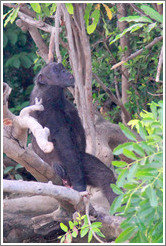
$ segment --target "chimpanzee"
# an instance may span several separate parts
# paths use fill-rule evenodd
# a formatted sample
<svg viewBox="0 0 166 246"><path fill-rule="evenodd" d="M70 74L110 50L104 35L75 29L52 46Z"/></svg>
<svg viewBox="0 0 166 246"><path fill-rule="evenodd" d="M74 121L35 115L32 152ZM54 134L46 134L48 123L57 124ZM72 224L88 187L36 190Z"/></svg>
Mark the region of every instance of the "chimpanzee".
<svg viewBox="0 0 166 246"><path fill-rule="evenodd" d="M94 187L99 187L103 192L109 201L110 205L116 196L110 187L110 183L115 183L115 179L112 171L107 166L94 156L91 155L85 152L86 144L85 133L76 109L73 104L66 99L64 93L64 88L74 86L74 76L68 72L61 63L52 62L43 67L35 79L35 85L30 98L30 103L32 106L35 102L35 97L42 99L42 103L44 107L44 111L36 111L32 114L43 127L48 127L50 131L49 141L53 142L54 146L54 150L50 153L45 153L39 148L33 135L31 136L33 150L46 162L52 166L56 173L76 190L80 192L86 190L86 185L90 185Z"/></svg>

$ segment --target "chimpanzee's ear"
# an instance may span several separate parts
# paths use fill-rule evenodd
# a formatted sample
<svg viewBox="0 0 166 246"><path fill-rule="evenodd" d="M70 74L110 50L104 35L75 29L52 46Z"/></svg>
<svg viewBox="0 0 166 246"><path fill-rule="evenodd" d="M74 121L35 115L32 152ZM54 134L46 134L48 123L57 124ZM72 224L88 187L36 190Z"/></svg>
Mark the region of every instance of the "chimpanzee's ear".
<svg viewBox="0 0 166 246"><path fill-rule="evenodd" d="M39 76L37 78L37 83L41 84L42 85L46 85L47 83L45 76L41 74L39 74Z"/></svg>

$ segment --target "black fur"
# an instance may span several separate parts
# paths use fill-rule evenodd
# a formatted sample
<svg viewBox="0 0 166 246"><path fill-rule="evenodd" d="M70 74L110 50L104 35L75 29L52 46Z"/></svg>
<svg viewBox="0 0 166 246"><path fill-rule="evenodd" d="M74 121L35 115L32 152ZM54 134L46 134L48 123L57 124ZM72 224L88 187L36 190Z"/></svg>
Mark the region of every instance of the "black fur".
<svg viewBox="0 0 166 246"><path fill-rule="evenodd" d="M115 179L112 171L97 158L89 154L85 153L86 144L85 135L78 113L73 104L72 104L65 98L63 88L74 85L74 77L62 66L64 65L53 62L47 65L40 71L35 80L35 86L31 94L30 105L34 104L35 98L42 99L42 103L44 107L44 111L37 111L33 113L33 115L43 127L48 127L50 130L50 134L49 141L53 142L55 148L51 153L45 154L38 146L34 137L32 135L32 146L34 150L41 158L52 166L60 177L68 181L68 183L72 185L73 189L80 191L86 191L86 184L96 187L100 187L110 203L111 204L116 195L115 195L110 187L110 183L115 183Z"/></svg>

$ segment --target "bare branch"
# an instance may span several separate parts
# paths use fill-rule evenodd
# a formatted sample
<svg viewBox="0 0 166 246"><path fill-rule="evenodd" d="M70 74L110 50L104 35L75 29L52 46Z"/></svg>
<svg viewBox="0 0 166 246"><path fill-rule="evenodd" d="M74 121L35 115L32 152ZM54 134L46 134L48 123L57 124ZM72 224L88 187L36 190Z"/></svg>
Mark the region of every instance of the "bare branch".
<svg viewBox="0 0 166 246"><path fill-rule="evenodd" d="M147 16L150 17L147 15L139 8L133 3L129 3L132 8L139 14L143 16Z"/></svg>
<svg viewBox="0 0 166 246"><path fill-rule="evenodd" d="M21 12L22 12L34 18L36 17L36 13L28 8L27 5L28 4L23 3L19 3L19 5L8 3L3 3L3 5L8 7L11 8L17 9L19 7Z"/></svg>
<svg viewBox="0 0 166 246"><path fill-rule="evenodd" d="M30 129L36 139L36 141L38 145L44 153L50 153L53 149L54 148L53 143L48 141L48 137L50 134L50 132L48 128L44 128L38 123L36 119L30 116L30 113L34 111L43 111L44 109L43 105L41 103L41 99L39 102L36 97L35 105L29 106L21 110L20 115L15 117L13 120L13 125L14 129L13 130L13 136L18 139L22 139L24 134L23 133L24 130ZM24 142L22 142L22 146L26 147L26 141Z"/></svg>
<svg viewBox="0 0 166 246"><path fill-rule="evenodd" d="M53 62L54 61L54 57L55 45L55 40L54 42L55 38L55 29L54 27L51 33L49 47L48 62Z"/></svg>
<svg viewBox="0 0 166 246"><path fill-rule="evenodd" d="M159 58L158 66L157 69L156 82L159 82L161 70L163 62L163 46L162 46Z"/></svg>
<svg viewBox="0 0 166 246"><path fill-rule="evenodd" d="M111 70L112 70L120 66L131 59L132 59L141 54L145 49L149 49L155 45L155 44L163 39L163 36L158 36L160 37L155 38L152 42L145 46L146 47L139 50L132 54L123 61L120 62L112 66Z"/></svg>
<svg viewBox="0 0 166 246"><path fill-rule="evenodd" d="M59 39L60 29L59 25L61 18L62 13L61 10L61 6L58 2L57 5L57 7L55 17L55 48L57 60L58 63L61 63L62 61L62 57L60 53L59 46Z"/></svg>
<svg viewBox="0 0 166 246"><path fill-rule="evenodd" d="M53 185L52 182L45 183L30 181L26 181L18 180L20 181L12 180L3 180L3 188L4 192L18 193L22 194L35 195L49 196L61 201L62 200L66 201L75 206L77 206L80 201L82 198L82 197L79 192L70 188L65 187L61 186Z"/></svg>
<svg viewBox="0 0 166 246"><path fill-rule="evenodd" d="M163 93L155 94L153 94L149 92L147 93L153 96L160 96L158 97L163 96Z"/></svg>

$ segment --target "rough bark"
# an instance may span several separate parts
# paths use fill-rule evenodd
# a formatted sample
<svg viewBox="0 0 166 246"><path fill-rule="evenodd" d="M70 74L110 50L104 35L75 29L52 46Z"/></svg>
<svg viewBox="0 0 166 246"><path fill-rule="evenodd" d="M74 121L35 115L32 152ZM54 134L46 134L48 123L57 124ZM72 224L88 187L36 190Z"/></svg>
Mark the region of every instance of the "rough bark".
<svg viewBox="0 0 166 246"><path fill-rule="evenodd" d="M123 105L128 102L128 98L127 91L129 87L128 82L129 75L128 71L126 67L122 65L121 67L122 77L122 103ZM124 59L129 56L130 52L129 43L128 37L125 35L120 38L120 44L123 50L124 50L126 46L127 50L125 51L123 51L122 60L126 60ZM126 16L126 4L122 3L118 3L117 5L118 15L118 20L121 18L122 17ZM127 22L123 21L124 22L120 22L118 21L118 25L119 28L122 33L127 27ZM122 118L124 123L127 123L124 116Z"/></svg>
<svg viewBox="0 0 166 246"><path fill-rule="evenodd" d="M76 190L75 192L71 188L69 193L69 188L61 187L65 191L59 193L59 188L57 188L51 184L45 184L33 182L13 181L5 180L4 187L6 199L4 199L4 242L11 243L15 243L30 242L36 242L36 237L38 243L40 238L48 243L49 237L52 236L54 237L54 242L58 242L57 238L59 233L63 234L59 226L59 221L67 224L68 221L73 219L73 207L69 205L65 208L60 207L58 201L54 198L63 199L67 199L72 203L76 205L80 199L80 195ZM108 241L115 238L120 234L121 230L119 226L123 219L117 216L110 216L101 212L96 211L93 221L99 221L103 223L102 231L106 237L107 242ZM10 192L12 192L15 191L17 195L29 191L25 196L21 195L21 197L10 197ZM81 239L77 239L77 243L82 241ZM22 186L18 185L22 182ZM50 191L56 191L55 193ZM50 194L52 194L50 198Z"/></svg>

